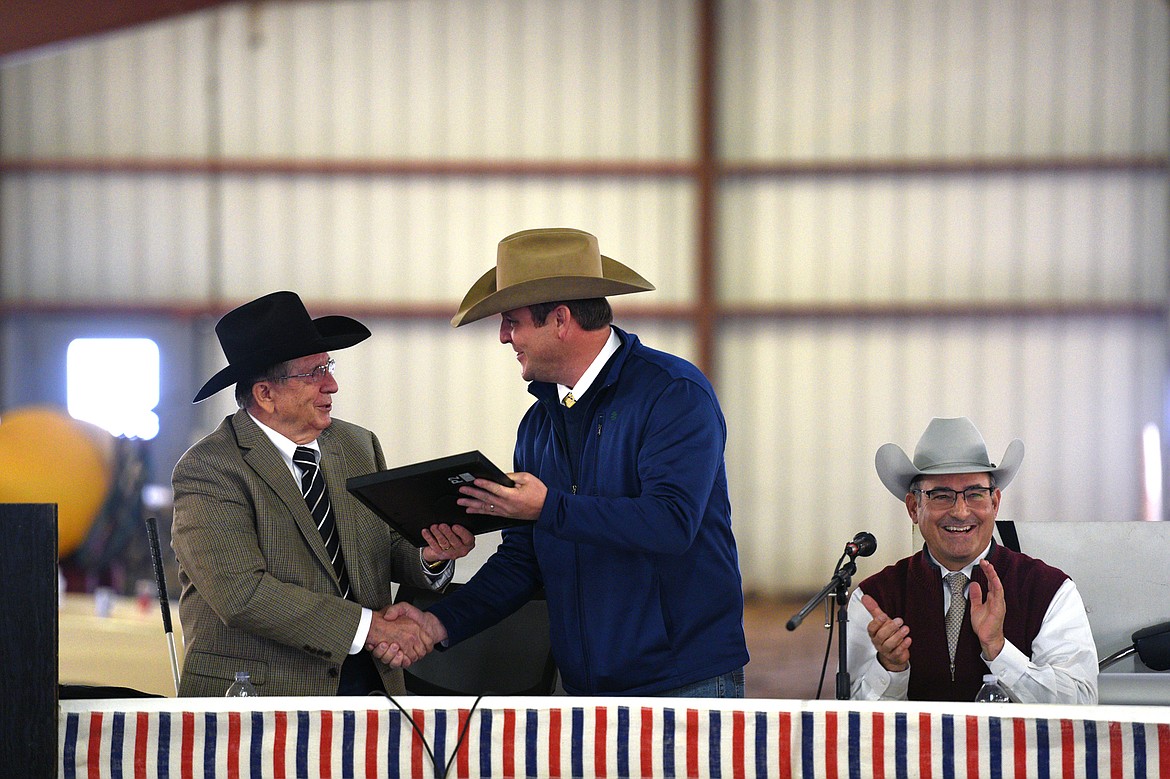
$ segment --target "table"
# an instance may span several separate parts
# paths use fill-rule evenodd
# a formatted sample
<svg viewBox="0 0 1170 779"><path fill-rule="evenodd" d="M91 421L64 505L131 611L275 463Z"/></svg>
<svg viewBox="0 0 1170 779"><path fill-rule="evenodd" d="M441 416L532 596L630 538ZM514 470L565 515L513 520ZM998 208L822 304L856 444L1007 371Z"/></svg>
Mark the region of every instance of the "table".
<svg viewBox="0 0 1170 779"><path fill-rule="evenodd" d="M727 701L703 699L534 697L405 697L393 701L383 698L144 699L61 702L59 729L60 777L277 777L282 776L431 777L444 775L470 777L550 776L767 777L1143 777L1170 776L1170 708L1150 706L1076 706L956 703L879 703L750 699Z"/></svg>

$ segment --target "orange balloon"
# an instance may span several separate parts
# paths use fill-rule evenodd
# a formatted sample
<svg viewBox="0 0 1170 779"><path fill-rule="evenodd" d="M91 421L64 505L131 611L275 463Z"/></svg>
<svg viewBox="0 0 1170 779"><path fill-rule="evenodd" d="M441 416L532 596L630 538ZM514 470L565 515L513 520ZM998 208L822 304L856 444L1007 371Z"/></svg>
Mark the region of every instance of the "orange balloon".
<svg viewBox="0 0 1170 779"><path fill-rule="evenodd" d="M113 436L95 426L74 419L61 410L49 407L27 407L0 414L0 503L56 503L58 516L58 556L67 557L82 543L105 500L111 483L113 466Z"/></svg>

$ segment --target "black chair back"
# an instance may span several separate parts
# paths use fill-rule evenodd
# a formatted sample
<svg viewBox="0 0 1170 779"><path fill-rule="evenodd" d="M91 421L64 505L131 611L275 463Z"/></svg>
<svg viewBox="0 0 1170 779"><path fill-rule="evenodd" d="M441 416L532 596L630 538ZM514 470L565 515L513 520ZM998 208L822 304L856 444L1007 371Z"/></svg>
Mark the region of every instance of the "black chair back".
<svg viewBox="0 0 1170 779"><path fill-rule="evenodd" d="M542 595L531 600L499 623L445 650L433 652L404 670L406 688L412 695L552 695L556 689L558 676L549 643L549 621L546 602ZM459 588L459 584L450 584L443 593L404 585L400 585L395 602L407 601L423 610Z"/></svg>

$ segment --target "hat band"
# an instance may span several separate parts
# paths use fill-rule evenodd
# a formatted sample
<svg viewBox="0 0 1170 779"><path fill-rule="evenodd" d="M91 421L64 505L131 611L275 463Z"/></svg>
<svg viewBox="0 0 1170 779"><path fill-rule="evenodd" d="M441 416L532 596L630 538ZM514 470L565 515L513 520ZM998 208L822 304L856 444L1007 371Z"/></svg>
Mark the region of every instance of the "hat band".
<svg viewBox="0 0 1170 779"><path fill-rule="evenodd" d="M963 466L969 466L986 467L992 470L997 466L993 463L970 461L952 461L950 462L934 463L919 470L928 470L926 469L936 470L940 468L947 468Z"/></svg>

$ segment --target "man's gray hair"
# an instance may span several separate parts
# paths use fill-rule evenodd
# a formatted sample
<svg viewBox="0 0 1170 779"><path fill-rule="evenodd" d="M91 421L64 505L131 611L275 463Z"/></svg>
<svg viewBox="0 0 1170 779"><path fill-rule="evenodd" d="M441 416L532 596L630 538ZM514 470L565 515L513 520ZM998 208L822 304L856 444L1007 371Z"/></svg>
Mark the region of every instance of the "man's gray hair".
<svg viewBox="0 0 1170 779"><path fill-rule="evenodd" d="M249 410L256 404L252 391L255 384L262 381L276 381L280 377L288 375L293 361L290 360L273 365L245 380L238 381L235 388L235 397L237 405L240 409Z"/></svg>

